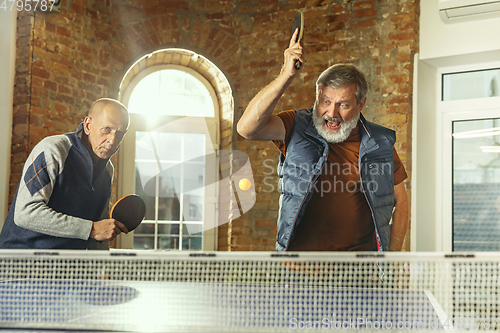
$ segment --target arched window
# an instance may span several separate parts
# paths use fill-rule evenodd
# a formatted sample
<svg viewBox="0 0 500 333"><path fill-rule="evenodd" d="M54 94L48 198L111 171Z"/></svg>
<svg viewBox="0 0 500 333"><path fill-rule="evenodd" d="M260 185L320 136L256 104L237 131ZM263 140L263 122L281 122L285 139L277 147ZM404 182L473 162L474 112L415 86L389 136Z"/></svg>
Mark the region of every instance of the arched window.
<svg viewBox="0 0 500 333"><path fill-rule="evenodd" d="M216 180L218 179L217 152L219 148L219 131L220 97L210 82L197 70L180 62L176 64L167 63L144 66L152 55L142 58L143 66L139 60L125 76L120 92L120 99L128 107L131 118L131 124L120 153L119 194L123 195L135 193L144 198L147 206L146 218L136 230L128 235L121 235L117 241L118 248L175 250L217 250L217 225L210 225L216 222L218 189ZM188 55L198 61L199 56L189 51L169 49L163 52L173 54Z"/></svg>

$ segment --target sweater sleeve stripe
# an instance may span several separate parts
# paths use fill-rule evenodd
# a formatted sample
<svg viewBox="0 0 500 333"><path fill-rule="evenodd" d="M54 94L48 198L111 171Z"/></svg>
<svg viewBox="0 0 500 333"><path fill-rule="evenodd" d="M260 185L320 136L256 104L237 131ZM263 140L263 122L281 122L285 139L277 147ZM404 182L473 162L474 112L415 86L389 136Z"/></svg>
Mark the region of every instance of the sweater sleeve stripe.
<svg viewBox="0 0 500 333"><path fill-rule="evenodd" d="M24 177L25 187L28 189L32 196L43 188L50 183L50 179L49 175L47 171L47 165L44 152L41 152L37 157L27 169ZM48 201L47 195L45 192L45 196Z"/></svg>

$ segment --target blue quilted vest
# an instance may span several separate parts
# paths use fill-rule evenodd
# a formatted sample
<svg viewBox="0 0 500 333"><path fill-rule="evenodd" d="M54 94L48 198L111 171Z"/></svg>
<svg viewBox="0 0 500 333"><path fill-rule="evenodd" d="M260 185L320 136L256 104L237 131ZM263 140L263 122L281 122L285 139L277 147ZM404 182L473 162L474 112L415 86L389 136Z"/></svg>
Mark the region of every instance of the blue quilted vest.
<svg viewBox="0 0 500 333"><path fill-rule="evenodd" d="M328 143L318 134L312 119L312 109L305 109L296 111L295 119L286 153L286 158L281 154L278 167L280 198L280 207L277 225L277 234L276 251L286 251L297 227L303 216L308 203L312 196L314 187L322 172L328 153ZM394 204L394 179L393 146L396 140L394 131L370 122L360 115L359 125L361 136L359 159L359 165L362 189L371 211L380 251L389 249L391 221Z"/></svg>

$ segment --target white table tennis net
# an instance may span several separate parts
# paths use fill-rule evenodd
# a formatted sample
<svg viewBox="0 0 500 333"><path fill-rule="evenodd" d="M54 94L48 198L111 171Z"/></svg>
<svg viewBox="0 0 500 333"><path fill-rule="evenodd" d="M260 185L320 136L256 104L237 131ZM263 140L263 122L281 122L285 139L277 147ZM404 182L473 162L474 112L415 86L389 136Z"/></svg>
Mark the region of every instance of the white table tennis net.
<svg viewBox="0 0 500 333"><path fill-rule="evenodd" d="M452 329L456 331L485 330L498 330L500 269L499 253L444 254L440 253L290 253L285 254L254 252L232 253L114 252L43 251L0 251L0 328L25 329L107 330L149 332L293 332L305 329L327 329L379 331L401 329L416 331L430 331Z"/></svg>

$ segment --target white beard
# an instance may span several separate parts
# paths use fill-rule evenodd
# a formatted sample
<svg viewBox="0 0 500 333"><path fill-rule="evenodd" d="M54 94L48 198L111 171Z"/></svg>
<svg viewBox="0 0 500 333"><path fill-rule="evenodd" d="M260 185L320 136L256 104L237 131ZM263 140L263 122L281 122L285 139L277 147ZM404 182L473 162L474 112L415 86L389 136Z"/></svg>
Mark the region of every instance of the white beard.
<svg viewBox="0 0 500 333"><path fill-rule="evenodd" d="M329 143L333 144L342 142L346 140L349 136L353 129L356 127L360 117L360 112L348 121L346 122L340 117L336 118L332 118L325 115L321 118L319 117L315 102L313 109L313 119L314 125L319 134ZM340 128L336 130L329 130L325 124L325 120L333 122L340 122Z"/></svg>

